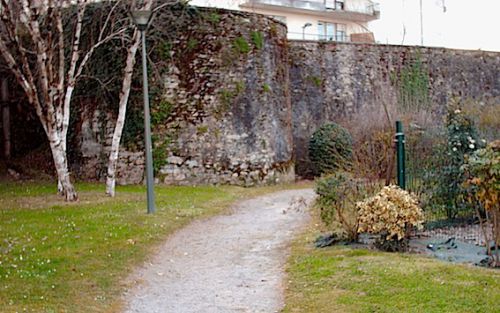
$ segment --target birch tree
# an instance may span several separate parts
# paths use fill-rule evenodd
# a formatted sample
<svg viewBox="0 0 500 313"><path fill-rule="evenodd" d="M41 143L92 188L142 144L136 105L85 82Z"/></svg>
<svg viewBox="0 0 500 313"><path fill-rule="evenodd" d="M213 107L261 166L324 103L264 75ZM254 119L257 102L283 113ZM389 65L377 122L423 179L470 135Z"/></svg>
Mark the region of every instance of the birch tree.
<svg viewBox="0 0 500 313"><path fill-rule="evenodd" d="M127 50L127 55L126 62L123 74L123 78L119 101L118 114L113 134L109 157L108 161L106 183L106 194L112 197L115 197L116 171L117 163L119 156L119 148L125 122L126 113L128 100L129 98L133 72L136 58L136 54L141 40L141 33L135 28L130 46Z"/></svg>
<svg viewBox="0 0 500 313"><path fill-rule="evenodd" d="M86 65L98 47L114 38L126 29L121 29L115 32L107 32L109 17L105 22L94 44L82 52L81 41L82 30L85 11L91 0L20 0L16 1L0 0L0 54L26 95L28 103L34 107L48 139L57 175L59 191L67 201L74 201L78 199L74 186L71 181L67 157L67 136L69 125L71 101L76 84ZM75 12L76 17L68 21L69 25L65 25L63 14ZM112 14L112 9L108 16Z"/></svg>
<svg viewBox="0 0 500 313"><path fill-rule="evenodd" d="M118 117L115 125L109 157L108 161L106 181L106 194L112 197L115 195L116 175L116 169L119 156L119 152L121 137L122 137L131 85L133 72L136 59L137 51L141 41L141 33L135 28L130 45L127 49L127 55L125 65L123 72L123 78L119 101ZM140 8L151 11L153 0L144 0L140 6L134 8ZM168 0L163 2L160 6L156 7L154 11L157 11L164 7L178 3L180 1L174 0Z"/></svg>

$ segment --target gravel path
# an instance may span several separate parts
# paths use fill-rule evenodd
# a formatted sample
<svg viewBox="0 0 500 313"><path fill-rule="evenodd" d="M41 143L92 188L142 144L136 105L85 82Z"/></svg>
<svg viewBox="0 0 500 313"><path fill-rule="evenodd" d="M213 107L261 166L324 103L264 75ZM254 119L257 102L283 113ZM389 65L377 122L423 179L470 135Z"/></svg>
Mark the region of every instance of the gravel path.
<svg viewBox="0 0 500 313"><path fill-rule="evenodd" d="M307 222L309 217L305 209L314 197L314 192L310 189L277 192L242 202L233 208L232 214L195 222L171 236L150 263L133 275L132 280L139 282L124 297L127 312L195 313L258 312L270 313L279 311L283 305L283 289L282 284L284 277L283 267L286 260L287 246L293 235Z"/></svg>

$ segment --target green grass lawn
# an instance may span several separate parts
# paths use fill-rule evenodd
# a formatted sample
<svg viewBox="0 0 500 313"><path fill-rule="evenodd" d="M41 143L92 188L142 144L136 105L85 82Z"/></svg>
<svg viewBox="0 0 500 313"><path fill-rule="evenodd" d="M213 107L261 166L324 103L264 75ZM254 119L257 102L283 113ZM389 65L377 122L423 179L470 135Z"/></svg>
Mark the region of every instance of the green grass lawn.
<svg viewBox="0 0 500 313"><path fill-rule="evenodd" d="M271 187L247 189L236 187L156 187L157 214L146 215L145 188L141 186L118 187L116 198L105 197L103 185L83 184L77 185L80 201L76 203L65 203L56 193L55 186L44 184L13 184L1 183L0 188L0 312L112 312L120 309L119 298L125 288L125 279L132 269L143 261L166 236L195 218L204 217L224 212L235 200L285 188L281 187Z"/></svg>
<svg viewBox="0 0 500 313"><path fill-rule="evenodd" d="M313 248L311 243L317 231L312 230L294 243L288 267L288 287L286 293L286 307L283 312L392 312L420 312L424 313L463 312L500 312L500 271L448 263L416 255L377 252L365 249L357 249L346 246L338 246L320 249Z"/></svg>

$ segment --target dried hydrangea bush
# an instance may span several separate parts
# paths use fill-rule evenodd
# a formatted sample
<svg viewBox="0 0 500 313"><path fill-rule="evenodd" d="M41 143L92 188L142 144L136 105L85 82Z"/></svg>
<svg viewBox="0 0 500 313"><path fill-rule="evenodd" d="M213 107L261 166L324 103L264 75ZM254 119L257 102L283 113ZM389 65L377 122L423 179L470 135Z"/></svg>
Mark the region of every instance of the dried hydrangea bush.
<svg viewBox="0 0 500 313"><path fill-rule="evenodd" d="M400 242L407 238L408 232L411 228L416 228L420 229L423 227L424 217L423 211L419 206L416 198L406 191L396 186L393 185L385 187L376 195L356 204L358 211L359 220L358 233L368 233L381 235L381 241L393 241Z"/></svg>

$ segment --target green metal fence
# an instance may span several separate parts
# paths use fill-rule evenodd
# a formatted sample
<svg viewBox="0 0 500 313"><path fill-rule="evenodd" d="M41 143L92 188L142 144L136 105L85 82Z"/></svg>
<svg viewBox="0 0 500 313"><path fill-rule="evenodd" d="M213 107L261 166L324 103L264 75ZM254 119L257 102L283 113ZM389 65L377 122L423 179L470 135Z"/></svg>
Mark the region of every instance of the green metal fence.
<svg viewBox="0 0 500 313"><path fill-rule="evenodd" d="M406 176L405 185L407 190L413 193L418 197L425 214L427 228L437 228L449 226L465 225L469 225L474 222L474 215L473 211L465 211L459 214L453 219L449 219L446 213L446 208L441 204L436 203L432 196L436 187L435 183L436 175L439 175L440 168L443 164L443 158L446 158L446 152L441 150L445 145L446 141L446 137L442 130L436 129L424 129L410 125L404 135L405 143L405 172Z"/></svg>

